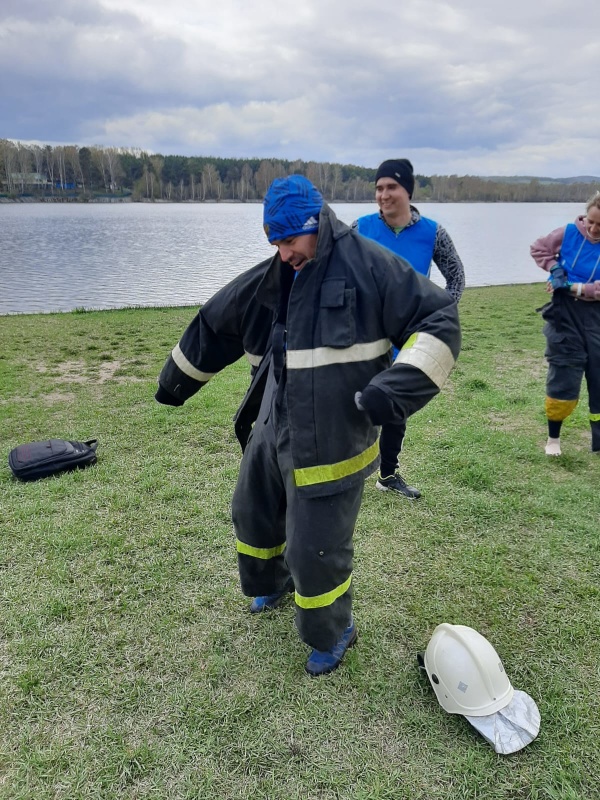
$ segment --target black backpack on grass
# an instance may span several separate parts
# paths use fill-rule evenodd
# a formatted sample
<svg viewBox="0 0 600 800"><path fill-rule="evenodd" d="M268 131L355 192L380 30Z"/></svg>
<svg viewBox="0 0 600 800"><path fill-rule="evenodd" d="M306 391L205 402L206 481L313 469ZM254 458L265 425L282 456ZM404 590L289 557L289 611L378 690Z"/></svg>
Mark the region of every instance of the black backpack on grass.
<svg viewBox="0 0 600 800"><path fill-rule="evenodd" d="M15 476L24 481L43 478L58 473L86 467L97 462L96 454L97 440L93 439L85 442L74 441L59 439L51 439L44 441L34 442L20 445L10 451L8 460L9 466Z"/></svg>

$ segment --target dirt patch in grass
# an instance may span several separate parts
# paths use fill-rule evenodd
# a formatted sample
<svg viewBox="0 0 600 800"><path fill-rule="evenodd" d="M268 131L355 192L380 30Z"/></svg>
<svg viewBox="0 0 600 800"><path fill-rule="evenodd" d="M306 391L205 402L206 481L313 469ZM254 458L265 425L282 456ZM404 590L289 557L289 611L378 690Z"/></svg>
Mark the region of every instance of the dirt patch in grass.
<svg viewBox="0 0 600 800"><path fill-rule="evenodd" d="M68 403L72 402L75 398L74 394L70 392L57 392L59 391L46 394L42 397L42 401L43 401L45 405L50 406L57 405L61 403Z"/></svg>
<svg viewBox="0 0 600 800"><path fill-rule="evenodd" d="M64 361L51 368L44 364L38 365L37 371L41 373L55 372L56 383L102 384L110 381L118 383L128 383L141 382L143 379L136 375L121 374L128 371L128 361L115 360L113 361L104 361L97 365L89 365L82 361Z"/></svg>
<svg viewBox="0 0 600 800"><path fill-rule="evenodd" d="M535 381L544 379L547 371L547 364L542 354L538 355L534 355L521 352L516 353L509 349L497 355L494 359L496 374L505 376L511 373L515 373L519 380L522 381L524 372L529 378L529 379Z"/></svg>
<svg viewBox="0 0 600 800"><path fill-rule="evenodd" d="M491 430L506 432L517 432L521 433L527 430L528 428L527 422L515 415L507 412L501 412L495 411L489 414L488 413L489 425Z"/></svg>

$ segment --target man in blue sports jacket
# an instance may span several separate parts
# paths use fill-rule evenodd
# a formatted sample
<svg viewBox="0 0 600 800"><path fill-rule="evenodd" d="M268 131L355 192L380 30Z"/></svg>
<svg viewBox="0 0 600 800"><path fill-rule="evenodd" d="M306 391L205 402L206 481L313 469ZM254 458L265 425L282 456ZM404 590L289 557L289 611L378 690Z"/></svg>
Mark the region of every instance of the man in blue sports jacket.
<svg viewBox="0 0 600 800"><path fill-rule="evenodd" d="M376 174L376 201L380 208L380 212L361 217L352 224L363 235L377 242L408 261L417 272L429 277L432 260L446 281L446 290L455 301L459 301L465 285L465 276L462 262L448 233L439 223L423 216L410 202L414 191L415 181L412 164L408 159L385 160L379 167ZM383 426L380 439L381 465L376 487L414 500L420 497L419 490L407 484L398 471L399 458L406 432L406 421L388 423Z"/></svg>

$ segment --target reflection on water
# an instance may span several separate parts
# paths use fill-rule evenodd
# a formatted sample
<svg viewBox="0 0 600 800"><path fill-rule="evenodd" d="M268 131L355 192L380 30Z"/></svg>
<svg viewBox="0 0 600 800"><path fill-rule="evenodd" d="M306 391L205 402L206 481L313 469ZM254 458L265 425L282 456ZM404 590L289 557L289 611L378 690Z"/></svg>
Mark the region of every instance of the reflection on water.
<svg viewBox="0 0 600 800"><path fill-rule="evenodd" d="M0 314L74 310L79 307L104 309L129 306L200 305L236 275L274 253L262 230L262 204L247 204L0 204ZM529 245L535 238L573 220L584 208L579 204L417 204L422 213L442 223L451 234L465 266L468 286L526 283L544 280L544 275L529 257ZM350 223L358 216L377 210L374 204L332 204L341 220ZM431 277L439 286L445 283L434 266Z"/></svg>

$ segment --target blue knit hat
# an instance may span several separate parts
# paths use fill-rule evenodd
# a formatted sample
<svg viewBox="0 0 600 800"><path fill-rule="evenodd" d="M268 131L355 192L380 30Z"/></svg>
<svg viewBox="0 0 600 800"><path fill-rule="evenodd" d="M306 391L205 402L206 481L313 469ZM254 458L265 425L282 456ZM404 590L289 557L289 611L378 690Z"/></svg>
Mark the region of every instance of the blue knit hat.
<svg viewBox="0 0 600 800"><path fill-rule="evenodd" d="M268 239L271 243L295 236L314 233L318 230L318 222L319 214L324 202L322 196L309 180L300 175L292 175L285 178L278 178L273 181L266 194L264 200L263 226Z"/></svg>

